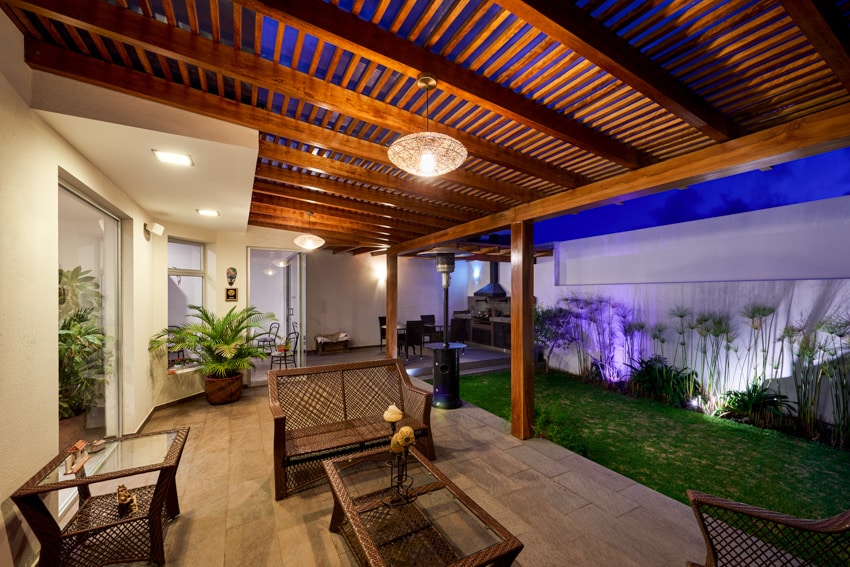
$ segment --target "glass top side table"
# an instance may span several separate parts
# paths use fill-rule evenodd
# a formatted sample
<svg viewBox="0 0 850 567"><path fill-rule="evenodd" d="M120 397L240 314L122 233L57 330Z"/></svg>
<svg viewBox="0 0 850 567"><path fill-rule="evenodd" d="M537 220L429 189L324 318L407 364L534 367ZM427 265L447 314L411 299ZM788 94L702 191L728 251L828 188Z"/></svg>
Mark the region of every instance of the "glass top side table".
<svg viewBox="0 0 850 567"><path fill-rule="evenodd" d="M158 564L164 564L163 525L180 514L175 478L189 430L188 426L172 430L126 436L107 440L103 449L91 455L89 460L74 473L65 474L66 451L57 455L13 494L13 499L42 545L40 560L42 565L63 565L97 566L111 562L148 560ZM114 481L154 472L156 483L128 489L136 502L136 509L120 509L114 493L91 496L92 484ZM65 527L61 529L46 503L50 493L69 487L77 487L80 499L78 509Z"/></svg>

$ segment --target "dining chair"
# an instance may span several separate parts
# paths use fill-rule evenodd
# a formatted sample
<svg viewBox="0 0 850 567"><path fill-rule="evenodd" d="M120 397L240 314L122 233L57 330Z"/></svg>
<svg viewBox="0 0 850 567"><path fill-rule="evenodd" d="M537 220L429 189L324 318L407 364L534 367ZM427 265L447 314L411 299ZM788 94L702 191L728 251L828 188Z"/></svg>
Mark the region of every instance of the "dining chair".
<svg viewBox="0 0 850 567"><path fill-rule="evenodd" d="M280 369L289 368L291 363L293 368L297 368L297 360L296 358L298 350L299 332L291 332L288 333L284 344L290 344L289 348L281 352L273 351L270 356L270 369L274 369L275 364Z"/></svg>
<svg viewBox="0 0 850 567"><path fill-rule="evenodd" d="M419 356L422 357L424 338L424 323L420 320L409 320L406 321L404 334L399 334L399 341L403 340L404 344L405 357L409 360L409 348L413 347L413 354L416 355L416 346L419 345Z"/></svg>
<svg viewBox="0 0 850 567"><path fill-rule="evenodd" d="M379 346L379 352L383 349L383 345L386 339L386 316L379 316L379 329L380 333Z"/></svg>
<svg viewBox="0 0 850 567"><path fill-rule="evenodd" d="M420 315L420 318L424 325L423 335L428 337L427 342L435 342L442 339L441 338L436 328L436 322L435 315L431 314L427 315Z"/></svg>
<svg viewBox="0 0 850 567"><path fill-rule="evenodd" d="M279 338L278 334L280 326L279 322L272 322L269 326L269 328L267 332L259 334L254 337L256 346L268 352L274 351Z"/></svg>

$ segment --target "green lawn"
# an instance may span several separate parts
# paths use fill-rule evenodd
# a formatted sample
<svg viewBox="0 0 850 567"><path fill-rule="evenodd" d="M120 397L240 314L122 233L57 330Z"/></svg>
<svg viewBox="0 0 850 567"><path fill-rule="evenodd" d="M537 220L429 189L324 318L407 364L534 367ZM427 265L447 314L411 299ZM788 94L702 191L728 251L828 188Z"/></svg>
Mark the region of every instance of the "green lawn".
<svg viewBox="0 0 850 567"><path fill-rule="evenodd" d="M535 375L535 408L548 423L545 436L609 468L687 504L685 490L690 488L802 517L824 518L850 508L850 452L690 411L678 410L660 403L619 394L563 373L539 374ZM462 376L460 391L463 400L508 419L510 414L510 372Z"/></svg>

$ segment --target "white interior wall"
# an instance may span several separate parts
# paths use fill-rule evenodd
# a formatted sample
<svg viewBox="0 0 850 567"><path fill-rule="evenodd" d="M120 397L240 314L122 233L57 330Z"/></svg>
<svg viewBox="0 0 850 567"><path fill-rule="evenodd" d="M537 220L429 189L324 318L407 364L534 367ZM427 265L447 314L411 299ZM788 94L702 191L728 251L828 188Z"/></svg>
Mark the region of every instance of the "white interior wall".
<svg viewBox="0 0 850 567"><path fill-rule="evenodd" d="M377 317L386 314L386 260L385 256L357 255L335 255L330 252L316 251L307 255L307 327L305 332L308 348L315 348L314 335L346 331L351 337L352 347L379 345L379 327ZM436 270L435 262L430 259L399 257L398 262L398 322L402 323L408 320L418 320L422 314L434 314L439 324L443 317L443 291L440 274ZM466 275L465 262L458 262L452 277L449 292L450 309L466 309Z"/></svg>
<svg viewBox="0 0 850 567"><path fill-rule="evenodd" d="M119 338L123 345L120 367L124 382L124 430L140 422L151 407L151 391L147 378L147 341L152 328L151 281L133 274L153 274L151 247L141 235L143 221L149 220L134 202L51 129L28 105L34 74L23 64L23 40L5 16L0 17L0 194L4 206L0 207L1 236L0 260L13 271L1 284L4 299L0 304L0 357L4 361L5 377L0 383L3 434L0 438L0 452L10 457L0 460L0 489L4 526L0 533L0 564L24 564L33 557L32 547L24 544L19 532L10 543L5 527L24 525L7 496L56 454L58 426L56 358L44 354L56 351L58 309L56 301L58 254L58 186L60 178L122 219L122 326Z"/></svg>
<svg viewBox="0 0 850 567"><path fill-rule="evenodd" d="M4 525L0 532L0 564L10 565L22 555L31 561L33 549L19 545L23 535L17 533L7 534L7 527L21 526L22 521L8 497L31 475L42 467L56 452L58 426L57 397L57 364L55 356L44 356L45 352L56 352L58 307L56 301L45 303L45 297L56 297L58 253L56 243L58 236L57 162L63 146L43 123L34 118L26 103L9 81L18 80L18 88L29 89L28 74L17 68L10 70L11 59L22 61L22 56L8 57L3 55L23 53L20 35L3 16L0 20L0 193L3 203L0 214L0 262L11 269L8 277L0 278L0 292L4 295L0 307L0 358L3 362L4 376L0 383L0 407L2 411L2 434L0 438L0 453L7 456L0 460L0 496Z"/></svg>

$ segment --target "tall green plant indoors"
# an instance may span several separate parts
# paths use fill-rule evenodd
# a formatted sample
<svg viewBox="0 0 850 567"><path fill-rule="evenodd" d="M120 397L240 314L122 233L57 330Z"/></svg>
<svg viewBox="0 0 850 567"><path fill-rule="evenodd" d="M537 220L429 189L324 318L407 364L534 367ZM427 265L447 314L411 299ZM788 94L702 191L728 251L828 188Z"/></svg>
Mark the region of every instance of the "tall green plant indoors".
<svg viewBox="0 0 850 567"><path fill-rule="evenodd" d="M189 305L190 313L189 317L195 319L180 326L164 329L152 337L149 344L149 350L154 351L166 345L173 353L182 350L187 354L187 360L198 363L201 374L217 378L232 377L254 366L253 358L267 358L265 350L255 345L253 339L253 331L263 328L264 323L275 318L272 313L262 313L252 305L238 310L234 306L221 318L201 306Z"/></svg>
<svg viewBox="0 0 850 567"><path fill-rule="evenodd" d="M106 345L110 339L99 324L97 317L102 298L96 278L88 271L78 266L70 270L58 269L59 297L58 358L58 411L60 419L83 415L103 398L103 388L108 370Z"/></svg>
<svg viewBox="0 0 850 567"><path fill-rule="evenodd" d="M92 322L92 308L84 308L76 311L61 321L59 328L58 352L59 360L59 395L58 399L60 419L73 417L85 413L102 399L103 395L102 385L106 369L106 363L104 353L107 337L101 328Z"/></svg>
<svg viewBox="0 0 850 567"><path fill-rule="evenodd" d="M96 277L91 274L91 270L84 270L80 265L68 270L59 268L58 272L59 298L59 318L60 322L79 310L89 308L93 310L99 308L102 304L102 297Z"/></svg>

